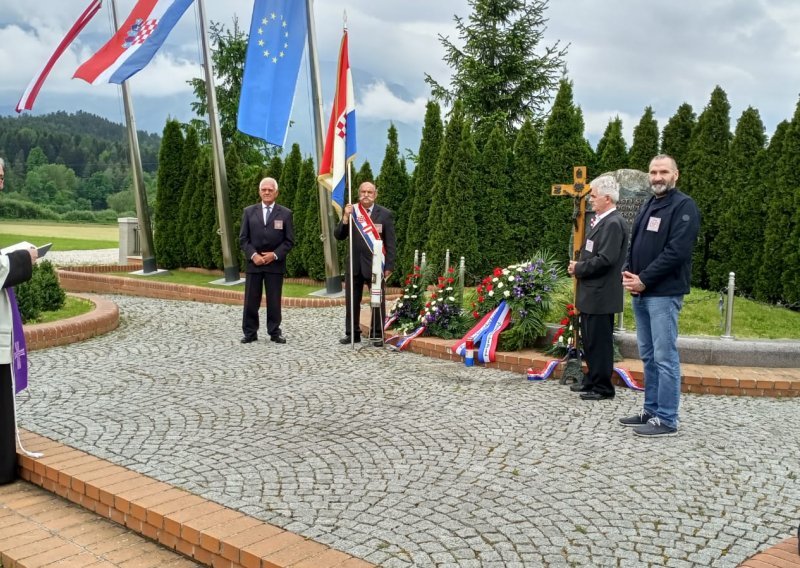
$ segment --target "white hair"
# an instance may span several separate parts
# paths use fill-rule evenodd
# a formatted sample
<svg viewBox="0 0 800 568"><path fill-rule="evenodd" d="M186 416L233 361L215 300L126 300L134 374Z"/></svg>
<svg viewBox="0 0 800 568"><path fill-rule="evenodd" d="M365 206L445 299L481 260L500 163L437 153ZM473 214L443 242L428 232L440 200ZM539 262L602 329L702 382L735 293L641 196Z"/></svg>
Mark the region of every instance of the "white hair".
<svg viewBox="0 0 800 568"><path fill-rule="evenodd" d="M615 205L619 201L619 192L620 188L618 183L615 178L609 175L605 175L597 178L590 183L591 188L596 190L601 195L608 196Z"/></svg>

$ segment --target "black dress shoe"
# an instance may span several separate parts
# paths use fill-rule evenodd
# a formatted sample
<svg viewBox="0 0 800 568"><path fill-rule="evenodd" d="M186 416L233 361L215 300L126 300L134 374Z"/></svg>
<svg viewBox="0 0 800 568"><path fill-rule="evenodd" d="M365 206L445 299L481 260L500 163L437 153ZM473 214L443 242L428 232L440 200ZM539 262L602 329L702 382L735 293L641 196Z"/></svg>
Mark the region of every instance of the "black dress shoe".
<svg viewBox="0 0 800 568"><path fill-rule="evenodd" d="M241 338L240 343L245 344L253 342L258 341L258 337L248 337L246 336Z"/></svg>
<svg viewBox="0 0 800 568"><path fill-rule="evenodd" d="M340 337L339 343L345 345L350 344L351 342L351 336L345 336L341 338ZM362 341L361 340L360 336L356 336L353 342L355 343L359 343Z"/></svg>
<svg viewBox="0 0 800 568"><path fill-rule="evenodd" d="M595 401L604 400L609 400L614 398L615 394L603 394L591 391L592 392L585 392L580 395L580 398L583 400Z"/></svg>
<svg viewBox="0 0 800 568"><path fill-rule="evenodd" d="M270 341L281 344L285 344L286 343L286 339L284 336L280 335L275 335L270 337Z"/></svg>
<svg viewBox="0 0 800 568"><path fill-rule="evenodd" d="M384 344L382 340L378 339L371 340L371 344L376 347L382 347Z"/></svg>
<svg viewBox="0 0 800 568"><path fill-rule="evenodd" d="M570 390L573 392L579 392L583 393L592 391L592 386L587 384L581 383L576 383L570 386Z"/></svg>

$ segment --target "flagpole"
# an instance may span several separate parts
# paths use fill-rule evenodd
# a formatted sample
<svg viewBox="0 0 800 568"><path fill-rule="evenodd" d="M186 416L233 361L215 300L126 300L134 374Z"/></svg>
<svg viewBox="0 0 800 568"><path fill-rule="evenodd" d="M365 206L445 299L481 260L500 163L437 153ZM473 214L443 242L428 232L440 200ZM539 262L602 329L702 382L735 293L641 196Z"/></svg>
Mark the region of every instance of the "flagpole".
<svg viewBox="0 0 800 568"><path fill-rule="evenodd" d="M333 233L333 229L337 222L334 214L329 192L322 183L318 183L318 196L320 207L319 213L320 217L321 236L324 252L326 280L326 295L338 295L342 290L336 243ZM306 0L307 31L312 98L312 111L314 123L317 164L321 163L324 150L323 129L323 105L321 97L320 79L313 7L313 0Z"/></svg>
<svg viewBox="0 0 800 568"><path fill-rule="evenodd" d="M142 258L142 274L153 274L158 272L154 251L153 237L149 214L145 187L143 180L143 171L131 96L128 87L128 81L124 80L121 85L131 159L131 165L135 203L139 226L140 244L140 250ZM119 28L118 23L115 0L111 0L111 10L113 23L115 31Z"/></svg>
<svg viewBox="0 0 800 568"><path fill-rule="evenodd" d="M353 233L353 225L356 212L354 211L352 203L352 162L346 163L346 177L348 192L348 204L351 205L351 213L348 225L349 234L348 239L349 255L348 253L349 263L349 300L351 304L351 347L355 350L355 330L357 325L360 329L360 301L358 306L353 305L355 297L353 288L354 284ZM360 289L359 298L362 291ZM358 323L355 322L358 318Z"/></svg>
<svg viewBox="0 0 800 568"><path fill-rule="evenodd" d="M217 103L213 77L210 49L208 45L204 1L197 0L201 31L201 41L203 53L209 125L212 143L217 213L219 222L225 284L234 284L239 282L239 269L238 262L234 254L234 244L232 230L232 221L230 209L228 184L225 159L218 119Z"/></svg>

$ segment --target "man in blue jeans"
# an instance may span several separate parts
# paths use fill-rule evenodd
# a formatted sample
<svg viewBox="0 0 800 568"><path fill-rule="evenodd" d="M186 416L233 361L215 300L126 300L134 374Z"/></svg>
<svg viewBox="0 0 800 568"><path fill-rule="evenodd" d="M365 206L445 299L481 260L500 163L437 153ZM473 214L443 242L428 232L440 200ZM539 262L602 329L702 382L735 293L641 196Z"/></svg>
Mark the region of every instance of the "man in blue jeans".
<svg viewBox="0 0 800 568"><path fill-rule="evenodd" d="M650 184L653 197L643 204L635 218L627 261L622 273L623 287L632 294L633 309L636 320L639 353L644 364L645 394L644 408L637 415L619 419L623 425L634 427L634 434L650 437L677 435L681 382L681 373L677 342L677 324L684 297L690 290L692 253L700 227L700 213L694 201L675 187L679 174L675 160L667 155L658 155L652 159L649 169Z"/></svg>

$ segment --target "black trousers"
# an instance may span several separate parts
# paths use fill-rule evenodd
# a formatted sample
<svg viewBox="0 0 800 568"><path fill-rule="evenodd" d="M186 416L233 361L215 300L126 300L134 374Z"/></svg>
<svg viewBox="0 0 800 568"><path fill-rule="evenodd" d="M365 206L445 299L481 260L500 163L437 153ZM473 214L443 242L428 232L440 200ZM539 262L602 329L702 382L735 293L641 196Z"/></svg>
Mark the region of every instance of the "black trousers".
<svg viewBox="0 0 800 568"><path fill-rule="evenodd" d="M11 377L11 365L0 365L0 484L12 483L17 477L16 443L14 410Z"/></svg>
<svg viewBox="0 0 800 568"><path fill-rule="evenodd" d="M611 378L613 371L613 330L614 314L590 314L580 313L580 321L583 345L585 357L589 371L586 381L586 385L591 387L594 392L605 395L614 395L615 391Z"/></svg>
<svg viewBox="0 0 800 568"><path fill-rule="evenodd" d="M283 335L280 327L282 320L281 305L283 274L273 273L255 272L257 273L246 273L245 292L242 329L245 337L252 338L257 337L259 326L259 312L263 290L265 290L267 302L266 327L269 336Z"/></svg>
<svg viewBox="0 0 800 568"><path fill-rule="evenodd" d="M364 288L366 285L368 290L371 288L371 278L365 278L359 274L355 274L353 280L353 286L351 291L350 286L350 278L346 275L345 279L346 311L345 332L348 337L351 333L351 326L353 309L353 305L357 306L356 314L360 314L360 306ZM371 314L370 337L377 338L382 337L383 319L386 313L385 304L385 282L382 282L381 302L380 311L372 309ZM355 337L360 337L361 334L358 319L355 323Z"/></svg>

